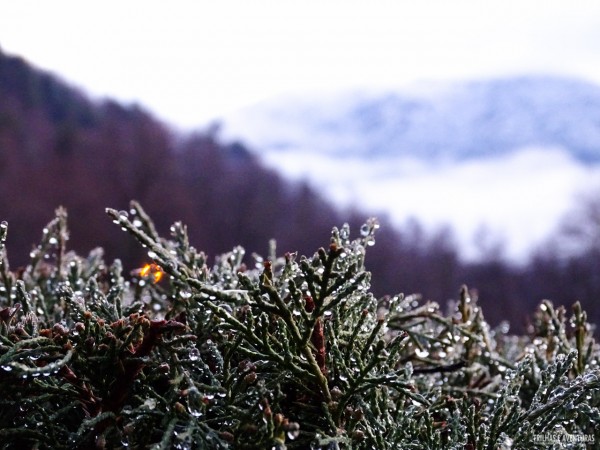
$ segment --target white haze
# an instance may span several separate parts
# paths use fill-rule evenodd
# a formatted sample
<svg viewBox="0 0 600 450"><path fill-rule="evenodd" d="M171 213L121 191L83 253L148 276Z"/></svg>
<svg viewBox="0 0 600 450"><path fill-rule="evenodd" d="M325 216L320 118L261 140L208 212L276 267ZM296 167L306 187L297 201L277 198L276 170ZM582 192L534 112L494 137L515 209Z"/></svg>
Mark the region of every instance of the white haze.
<svg viewBox="0 0 600 450"><path fill-rule="evenodd" d="M298 149L294 151L263 153L263 160L270 166L297 180L306 180L326 197L343 206L354 206L371 213L389 217L394 224L401 226L413 216L432 232L447 224L452 227L464 258L472 260L483 256L481 252L500 246L505 257L516 262L524 262L532 249L542 244L556 229L559 222L576 203L580 194L599 184L600 167L589 167L577 162L565 151L559 148L526 148L517 150L507 157L454 163L427 164L418 160L392 159L367 161L361 158L339 158Z"/></svg>

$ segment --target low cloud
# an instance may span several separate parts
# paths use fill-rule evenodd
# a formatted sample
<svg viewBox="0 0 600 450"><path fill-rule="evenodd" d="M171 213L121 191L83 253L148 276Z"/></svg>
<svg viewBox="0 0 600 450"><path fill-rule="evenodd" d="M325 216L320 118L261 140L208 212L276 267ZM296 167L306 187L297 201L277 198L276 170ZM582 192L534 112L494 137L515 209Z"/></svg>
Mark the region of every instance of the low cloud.
<svg viewBox="0 0 600 450"><path fill-rule="evenodd" d="M337 158L304 150L268 153L263 155L266 163L294 179L307 180L323 194L343 206L355 206L367 212L385 214L400 227L409 217L415 217L431 230L449 224L454 231L465 258L476 259L481 253L481 242L476 242L485 228L488 240L504 241L505 256L515 261L523 261L531 250L545 240L556 228L559 221L577 201L577 195L600 186L600 167L589 167L575 160L562 148L519 148L506 157L434 164L416 160L400 159L370 160L359 158Z"/></svg>

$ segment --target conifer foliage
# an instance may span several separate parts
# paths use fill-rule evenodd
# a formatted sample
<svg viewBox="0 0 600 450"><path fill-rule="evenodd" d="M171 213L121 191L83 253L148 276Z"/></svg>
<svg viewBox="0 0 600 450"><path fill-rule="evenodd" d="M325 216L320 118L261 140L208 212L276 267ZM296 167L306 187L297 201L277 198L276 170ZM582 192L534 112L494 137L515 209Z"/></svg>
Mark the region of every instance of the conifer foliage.
<svg viewBox="0 0 600 450"><path fill-rule="evenodd" d="M491 330L474 296L463 286L458 300L446 307L414 296L395 295L377 299L370 292L370 274L365 268L365 255L375 240L377 221L369 220L353 238L347 225L334 229L325 246L309 257L290 252L279 255L273 242L266 257L245 254L240 246L221 256L209 267L206 255L191 246L183 223L174 223L169 238L161 237L140 205L132 201L130 211L107 210L109 217L148 250L148 263L127 275L118 261L106 264L100 248L83 257L67 250L68 233L65 210L58 209L25 268L11 272L4 247L8 226L0 224L0 442L4 449L136 448L169 449L465 449L582 448L600 442L600 376L598 348L585 314L577 303L570 314L546 300L538 307L528 336L512 336L505 325Z"/></svg>

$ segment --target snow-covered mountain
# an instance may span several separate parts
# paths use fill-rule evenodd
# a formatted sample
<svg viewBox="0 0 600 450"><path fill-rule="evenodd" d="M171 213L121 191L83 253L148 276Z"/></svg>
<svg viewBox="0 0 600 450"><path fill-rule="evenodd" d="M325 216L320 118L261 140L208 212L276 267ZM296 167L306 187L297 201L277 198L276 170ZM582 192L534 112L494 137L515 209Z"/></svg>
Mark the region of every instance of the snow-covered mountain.
<svg viewBox="0 0 600 450"><path fill-rule="evenodd" d="M224 138L241 139L262 155L266 162L296 178L304 178L339 202L386 214L399 223L413 215L431 227L446 223L453 226L468 257L477 257L478 240L483 226L498 239L506 240L508 257L519 258L548 235L574 200L573 194L594 188L600 181L600 86L574 79L531 76L458 83L419 83L399 90L359 91L299 95L277 98L246 109L223 119Z"/></svg>

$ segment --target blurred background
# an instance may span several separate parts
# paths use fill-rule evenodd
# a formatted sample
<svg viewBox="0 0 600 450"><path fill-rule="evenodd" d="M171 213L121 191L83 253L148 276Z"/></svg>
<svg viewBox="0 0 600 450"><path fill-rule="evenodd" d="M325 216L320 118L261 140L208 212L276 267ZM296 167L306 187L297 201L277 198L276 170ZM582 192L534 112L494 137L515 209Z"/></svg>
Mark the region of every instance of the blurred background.
<svg viewBox="0 0 600 450"><path fill-rule="evenodd" d="M367 259L376 295L417 293L442 304L455 297L464 282L478 295L487 319L495 324L508 319L516 331L524 330L538 302L546 298L567 306L579 299L594 322L600 320L600 3L586 0L569 6L559 1L446 2L286 1L159 2L143 1L88 3L59 0L43 3L28 1L0 3L0 219L9 221L8 253L13 269L24 264L57 206L64 205L70 216L71 248L84 254L101 245L108 260L120 257L128 268L139 267L147 258L134 241L106 218L104 208L128 209L129 199L140 200L164 235L176 219L188 224L192 242L212 259L240 243L250 253L267 253L269 239L276 238L279 253L296 250L305 255L326 244L332 226L348 222L355 230L373 214L383 225Z"/></svg>

